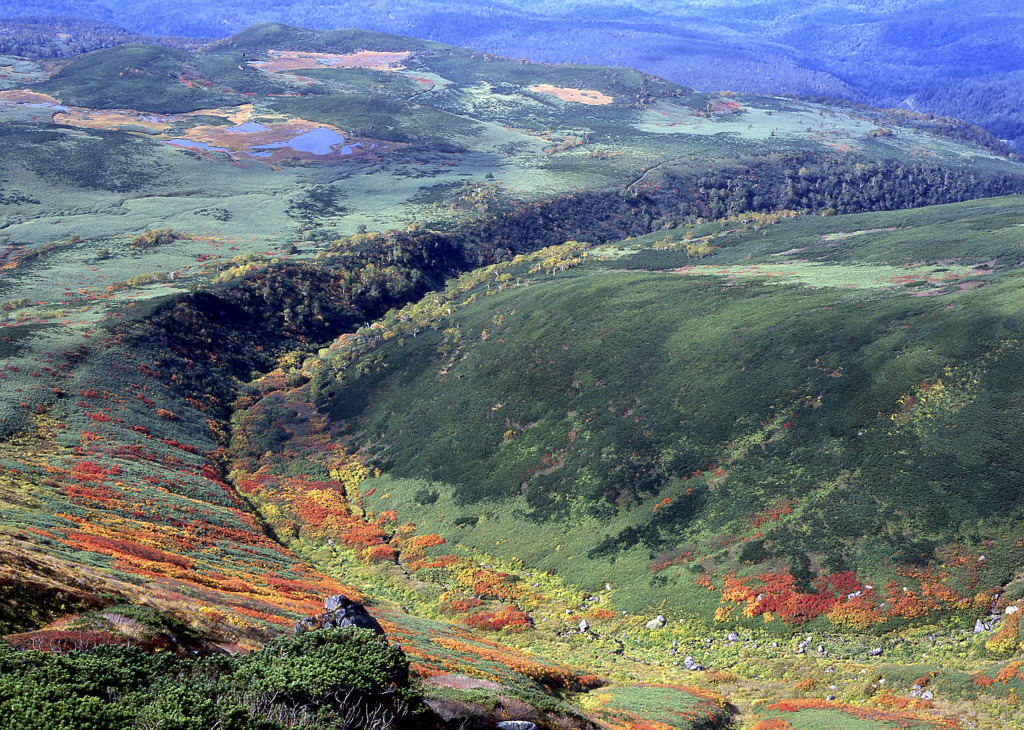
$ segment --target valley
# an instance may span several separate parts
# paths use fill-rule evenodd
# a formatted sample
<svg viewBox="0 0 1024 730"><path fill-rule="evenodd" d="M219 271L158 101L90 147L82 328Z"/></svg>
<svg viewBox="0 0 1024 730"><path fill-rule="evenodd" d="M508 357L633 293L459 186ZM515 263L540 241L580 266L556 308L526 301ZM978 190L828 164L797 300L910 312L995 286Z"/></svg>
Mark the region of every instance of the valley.
<svg viewBox="0 0 1024 730"><path fill-rule="evenodd" d="M0 573L3 675L25 672L25 649L118 646L238 656L221 664L179 664L209 705L172 709L160 679L171 669L131 652L123 658L146 683L122 680L120 705L79 685L81 708L99 702L109 727L124 727L138 711L202 728L236 713L241 727L284 727L281 712L343 712L298 680L275 701L265 644L289 655L284 634L339 592L365 603L406 657L369 652L393 673L354 704L416 727L489 727L500 719L526 719L548 728L1010 727L1020 722L1021 493L1020 266L1024 258L1024 165L978 129L836 103L694 91L627 69L525 63L415 39L356 31L317 32L266 23L194 52L127 44L51 64L10 58L22 75L0 79L0 437ZM60 703L9 681L0 697L0 716L18 718ZM33 660L39 672L73 671L74 653ZM310 632L296 637L310 653L345 650Z"/></svg>

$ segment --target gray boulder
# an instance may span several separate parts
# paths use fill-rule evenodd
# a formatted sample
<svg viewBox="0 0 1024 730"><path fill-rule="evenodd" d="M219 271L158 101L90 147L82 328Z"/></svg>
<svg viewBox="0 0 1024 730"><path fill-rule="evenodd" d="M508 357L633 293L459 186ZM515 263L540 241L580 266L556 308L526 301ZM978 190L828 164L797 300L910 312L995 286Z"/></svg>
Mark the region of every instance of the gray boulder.
<svg viewBox="0 0 1024 730"><path fill-rule="evenodd" d="M353 601L343 594L331 596L325 599L324 606L326 612L332 613L340 609L343 609L353 603Z"/></svg>
<svg viewBox="0 0 1024 730"><path fill-rule="evenodd" d="M329 597L324 603L325 612L314 616L307 616L295 624L295 633L299 634L316 629L328 629L352 627L359 629L369 629L377 634L384 635L384 629L362 604L351 599L347 596L338 595Z"/></svg>
<svg viewBox="0 0 1024 730"><path fill-rule="evenodd" d="M500 730L537 730L537 726L533 722L518 720L513 721L505 721L497 723L497 727Z"/></svg>
<svg viewBox="0 0 1024 730"><path fill-rule="evenodd" d="M323 628L337 627L342 628L353 626L359 628L369 629L380 635L384 635L384 630L376 619L370 615L362 604L352 600L344 595L329 596L325 601L325 613L319 617Z"/></svg>

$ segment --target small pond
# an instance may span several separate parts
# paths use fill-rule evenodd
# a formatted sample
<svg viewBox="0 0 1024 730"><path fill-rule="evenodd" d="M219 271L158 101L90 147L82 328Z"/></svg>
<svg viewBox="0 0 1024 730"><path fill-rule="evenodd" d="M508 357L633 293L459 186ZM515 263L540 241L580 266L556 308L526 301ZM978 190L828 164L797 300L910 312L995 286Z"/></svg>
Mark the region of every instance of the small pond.
<svg viewBox="0 0 1024 730"><path fill-rule="evenodd" d="M352 147L344 145L345 136L335 131L324 127L320 127L315 129L302 133L288 140L281 142L252 146L252 150L260 150L277 149L287 147L299 152L306 152L318 155L326 155L336 151L343 155L352 154Z"/></svg>

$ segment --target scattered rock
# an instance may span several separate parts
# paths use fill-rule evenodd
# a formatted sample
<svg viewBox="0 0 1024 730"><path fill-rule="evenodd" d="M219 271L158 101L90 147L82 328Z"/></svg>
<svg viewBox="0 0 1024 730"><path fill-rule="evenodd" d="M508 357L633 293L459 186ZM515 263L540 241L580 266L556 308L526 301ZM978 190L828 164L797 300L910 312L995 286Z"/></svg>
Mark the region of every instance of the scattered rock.
<svg viewBox="0 0 1024 730"><path fill-rule="evenodd" d="M880 647L869 650L868 652L867 652L869 656L878 656L882 655L883 651L884 650Z"/></svg>
<svg viewBox="0 0 1024 730"><path fill-rule="evenodd" d="M977 619L974 631L975 634L979 634L990 630L990 626L982 621L981 619Z"/></svg>
<svg viewBox="0 0 1024 730"><path fill-rule="evenodd" d="M740 640L740 637L737 632L733 631L728 634L727 639L730 642L735 642Z"/></svg>
<svg viewBox="0 0 1024 730"><path fill-rule="evenodd" d="M533 722L518 720L512 721L503 721L498 723L496 727L502 730L537 730L537 726Z"/></svg>
<svg viewBox="0 0 1024 730"><path fill-rule="evenodd" d="M582 619L579 625L579 629L580 633L585 633L589 630L590 626L586 619Z"/></svg>

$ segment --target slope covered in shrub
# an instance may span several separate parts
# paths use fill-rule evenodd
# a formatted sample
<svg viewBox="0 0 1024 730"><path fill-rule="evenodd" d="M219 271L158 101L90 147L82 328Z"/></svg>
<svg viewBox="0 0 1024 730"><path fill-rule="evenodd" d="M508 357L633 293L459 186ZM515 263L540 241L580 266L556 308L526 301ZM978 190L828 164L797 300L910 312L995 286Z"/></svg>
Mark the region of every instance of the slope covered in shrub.
<svg viewBox="0 0 1024 730"><path fill-rule="evenodd" d="M756 221L636 240L610 249L564 248L542 257L501 265L403 310L394 311L355 341L347 340L324 357L310 387L324 414L359 444L381 475L360 485L367 507L427 524L463 548L495 550L556 571L592 590L608 581L621 587L621 605L635 610L668 598L736 622L777 617L792 625L828 615L837 627L899 622L937 613L987 611L992 591L1010 579L1022 556L1012 525L1019 515L1019 442L1014 433L1022 398L1014 374L1020 368L1017 198L921 212L785 221L763 230ZM948 234L949 219L974 232L970 237ZM708 258L693 259L701 243Z"/></svg>

